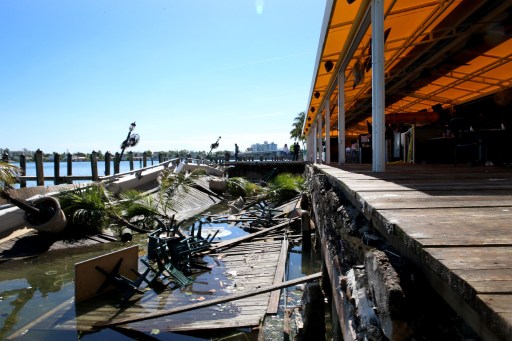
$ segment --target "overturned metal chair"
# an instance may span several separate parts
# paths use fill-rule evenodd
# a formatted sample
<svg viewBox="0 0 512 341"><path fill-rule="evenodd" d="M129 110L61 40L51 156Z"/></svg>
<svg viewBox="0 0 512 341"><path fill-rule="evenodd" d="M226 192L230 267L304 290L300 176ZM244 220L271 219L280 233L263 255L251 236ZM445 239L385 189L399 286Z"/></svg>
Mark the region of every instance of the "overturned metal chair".
<svg viewBox="0 0 512 341"><path fill-rule="evenodd" d="M98 266L94 267L100 272L107 277L97 291L98 294L102 292L111 285L115 286L117 288L120 295L123 303L128 301L135 293L142 294L144 293L139 288L143 282L150 283L147 278L148 275L151 270L150 268L146 269L142 274L132 268L131 271L138 275L134 281L124 276L119 273L120 268L124 258L120 258L112 270L109 272Z"/></svg>
<svg viewBox="0 0 512 341"><path fill-rule="evenodd" d="M176 287L186 286L194 282L188 277L175 266L169 257L167 253L167 247L166 242L160 242L159 246L155 248L155 253L156 255L155 262L157 266L156 269L154 266L143 260L141 260L145 265L155 273L153 281L157 279L162 276L172 280L176 285Z"/></svg>

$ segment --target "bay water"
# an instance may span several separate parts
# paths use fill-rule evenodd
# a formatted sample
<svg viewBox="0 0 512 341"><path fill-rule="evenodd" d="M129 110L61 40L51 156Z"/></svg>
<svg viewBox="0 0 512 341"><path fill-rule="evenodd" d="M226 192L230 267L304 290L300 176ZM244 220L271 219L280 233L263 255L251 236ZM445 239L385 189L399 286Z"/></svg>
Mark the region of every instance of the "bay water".
<svg viewBox="0 0 512 341"><path fill-rule="evenodd" d="M72 161L72 176L92 176L91 162L87 161ZM43 162L43 170L44 176L54 176L54 161L50 162ZM26 162L26 176L36 176L36 167L35 162ZM97 165L99 177L105 175L105 161L98 161ZM60 162L59 166L60 176L64 176L67 175L67 162ZM120 166L120 171L121 173L130 171L129 161L121 161ZM142 161L134 161L134 169L138 169L143 167ZM27 181L27 187L37 186L36 181ZM114 162L110 161L110 175L113 175L114 167ZM44 185L49 186L54 185L54 181L45 181ZM91 182L87 180L74 181L76 183ZM152 165L152 161L148 159L147 166ZM19 163L13 163L14 165L19 166ZM19 184L14 187L19 189ZM153 161L154 165L159 161Z"/></svg>

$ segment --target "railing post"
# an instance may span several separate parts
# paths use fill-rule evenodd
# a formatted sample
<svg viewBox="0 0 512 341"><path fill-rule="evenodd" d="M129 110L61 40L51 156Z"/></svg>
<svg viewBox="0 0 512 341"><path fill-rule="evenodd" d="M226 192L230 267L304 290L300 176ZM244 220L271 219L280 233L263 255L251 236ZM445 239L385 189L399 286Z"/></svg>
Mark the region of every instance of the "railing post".
<svg viewBox="0 0 512 341"><path fill-rule="evenodd" d="M111 154L108 150L105 154L105 170L104 174L105 176L109 176L110 174L111 168L110 170L111 162Z"/></svg>
<svg viewBox="0 0 512 341"><path fill-rule="evenodd" d="M56 185L60 184L60 154L55 152L54 153L54 184Z"/></svg>
<svg viewBox="0 0 512 341"><path fill-rule="evenodd" d="M21 156L20 154L20 161L21 175L24 176L26 175L26 157L23 153ZM23 179L21 179L20 182L20 188L22 188L26 187L26 181Z"/></svg>
<svg viewBox="0 0 512 341"><path fill-rule="evenodd" d="M116 174L120 173L120 155L117 151L115 154L114 161L114 174Z"/></svg>
<svg viewBox="0 0 512 341"><path fill-rule="evenodd" d="M134 166L133 153L131 150L128 154L129 161L130 171L133 171L134 170Z"/></svg>
<svg viewBox="0 0 512 341"><path fill-rule="evenodd" d="M145 152L143 152L143 166L144 168L147 167L147 153Z"/></svg>
<svg viewBox="0 0 512 341"><path fill-rule="evenodd" d="M35 153L36 173L36 180L37 186L44 186L44 178L43 159L43 153L39 148Z"/></svg>
<svg viewBox="0 0 512 341"><path fill-rule="evenodd" d="M92 181L99 181L98 171L97 162L97 152L93 151L92 150L91 157L91 167Z"/></svg>

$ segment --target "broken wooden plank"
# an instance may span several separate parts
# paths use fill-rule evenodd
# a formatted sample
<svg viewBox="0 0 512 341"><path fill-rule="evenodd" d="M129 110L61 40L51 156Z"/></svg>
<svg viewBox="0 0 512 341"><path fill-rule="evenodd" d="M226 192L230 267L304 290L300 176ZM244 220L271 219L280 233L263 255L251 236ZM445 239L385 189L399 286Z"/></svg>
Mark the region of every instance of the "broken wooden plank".
<svg viewBox="0 0 512 341"><path fill-rule="evenodd" d="M299 217L291 219L288 221L254 233L244 236L232 239L222 242L215 244L210 245L210 252L213 251L230 246L232 246L255 238L269 233L270 232L283 228L287 226L293 222L299 219Z"/></svg>
<svg viewBox="0 0 512 341"><path fill-rule="evenodd" d="M275 285L283 282L286 267L286 263L288 250L288 240L285 238L282 243L281 253L280 253L278 262L277 267L274 278L273 283ZM277 314L279 306L280 296L281 290L277 290L271 292L267 309L267 314Z"/></svg>
<svg viewBox="0 0 512 341"><path fill-rule="evenodd" d="M278 284L238 294L231 295L197 303L174 308L155 313L146 314L145 316L114 320L106 322L99 322L94 325L95 328L101 328L151 319L189 311L231 301L237 300L248 297L270 292L279 289L296 285L318 279L322 277L322 273L320 272L307 276L305 276Z"/></svg>

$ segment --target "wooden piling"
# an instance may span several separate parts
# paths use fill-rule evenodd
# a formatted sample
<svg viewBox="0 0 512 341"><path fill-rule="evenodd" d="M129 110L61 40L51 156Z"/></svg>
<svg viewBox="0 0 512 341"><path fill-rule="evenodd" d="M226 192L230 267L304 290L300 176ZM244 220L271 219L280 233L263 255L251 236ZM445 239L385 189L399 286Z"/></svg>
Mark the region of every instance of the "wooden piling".
<svg viewBox="0 0 512 341"><path fill-rule="evenodd" d="M300 205L301 209L306 210L310 209L309 208L309 198L307 193L303 193L301 194L301 198Z"/></svg>
<svg viewBox="0 0 512 341"><path fill-rule="evenodd" d="M36 173L36 179L37 186L44 186L44 177L43 158L43 153L39 148L35 153Z"/></svg>
<svg viewBox="0 0 512 341"><path fill-rule="evenodd" d="M284 313L283 322L283 341L291 341L293 337L292 334L291 320L292 310L290 309L286 309Z"/></svg>
<svg viewBox="0 0 512 341"><path fill-rule="evenodd" d="M130 171L133 171L134 169L134 163L133 156L133 152L130 151L128 154L129 162Z"/></svg>
<svg viewBox="0 0 512 341"><path fill-rule="evenodd" d="M92 150L91 157L91 169L92 181L99 181L98 171L97 160L97 152L93 151Z"/></svg>
<svg viewBox="0 0 512 341"><path fill-rule="evenodd" d="M312 248L311 244L312 244L311 238L310 213L306 210L301 210L301 222L302 244L302 256L301 263L302 271L307 274L307 273L311 273L312 267Z"/></svg>
<svg viewBox="0 0 512 341"><path fill-rule="evenodd" d="M21 156L20 154L20 161L21 175L24 176L26 175L26 157L23 153ZM26 182L24 179L20 179L20 188L22 188L26 187Z"/></svg>
<svg viewBox="0 0 512 341"><path fill-rule="evenodd" d="M105 169L104 174L105 176L109 176L111 171L111 153L107 151L105 154Z"/></svg>
<svg viewBox="0 0 512 341"><path fill-rule="evenodd" d="M57 185L60 183L60 155L61 154L57 153L52 154L54 155L54 184Z"/></svg>
<svg viewBox="0 0 512 341"><path fill-rule="evenodd" d="M143 166L144 168L147 167L147 153L145 152L143 152Z"/></svg>
<svg viewBox="0 0 512 341"><path fill-rule="evenodd" d="M72 155L71 153L67 153L67 176L72 176L72 161L73 163ZM72 181L70 180L68 180L68 183L72 183Z"/></svg>
<svg viewBox="0 0 512 341"><path fill-rule="evenodd" d="M306 210L301 210L301 226L303 250L310 250L311 248L311 234L310 219L310 215L308 211Z"/></svg>
<svg viewBox="0 0 512 341"><path fill-rule="evenodd" d="M302 306L304 326L303 333L303 340L313 340L315 339L322 340L321 336L325 336L325 328L324 299L321 288L320 283L309 283L305 285L302 300Z"/></svg>
<svg viewBox="0 0 512 341"><path fill-rule="evenodd" d="M120 171L120 155L117 151L115 154L114 161L114 174L118 174Z"/></svg>

